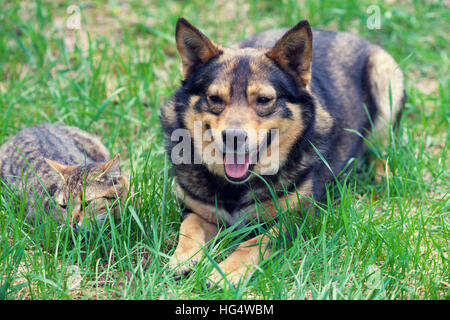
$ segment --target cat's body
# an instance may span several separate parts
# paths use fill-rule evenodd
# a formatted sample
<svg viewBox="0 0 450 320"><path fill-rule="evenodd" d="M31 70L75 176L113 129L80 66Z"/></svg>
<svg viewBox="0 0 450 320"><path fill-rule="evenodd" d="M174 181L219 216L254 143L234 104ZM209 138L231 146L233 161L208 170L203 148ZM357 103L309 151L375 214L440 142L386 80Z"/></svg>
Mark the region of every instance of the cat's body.
<svg viewBox="0 0 450 320"><path fill-rule="evenodd" d="M0 178L18 192L26 191L27 200L26 215L31 220L41 220L42 215L50 212L59 223L63 222L70 211L76 223L81 224L87 207L91 208L89 215L95 216L99 221L105 218L108 206L104 200L112 205L116 199L126 194L128 187L128 181L120 172L119 156L114 157L111 161L109 152L99 139L75 127L62 126L50 124L43 124L23 129L0 147Z"/></svg>

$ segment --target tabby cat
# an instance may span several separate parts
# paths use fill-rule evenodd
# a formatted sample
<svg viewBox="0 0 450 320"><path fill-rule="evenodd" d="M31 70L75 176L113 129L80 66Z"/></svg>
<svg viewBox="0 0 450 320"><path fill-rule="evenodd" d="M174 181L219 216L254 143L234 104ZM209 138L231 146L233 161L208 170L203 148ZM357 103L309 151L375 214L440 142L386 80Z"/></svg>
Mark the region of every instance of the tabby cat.
<svg viewBox="0 0 450 320"><path fill-rule="evenodd" d="M59 223L63 223L69 216L74 219L69 221L76 226L82 225L85 219L95 218L98 222L102 223L112 208L116 207L118 198L123 200L128 190L128 179L121 174L119 154L111 159L108 151L102 143L95 137L75 127L63 126L48 124L42 124L29 128L25 128L0 147L0 183L13 189L19 194L26 194L26 216L31 221L42 221L42 217L46 214L50 214Z"/></svg>

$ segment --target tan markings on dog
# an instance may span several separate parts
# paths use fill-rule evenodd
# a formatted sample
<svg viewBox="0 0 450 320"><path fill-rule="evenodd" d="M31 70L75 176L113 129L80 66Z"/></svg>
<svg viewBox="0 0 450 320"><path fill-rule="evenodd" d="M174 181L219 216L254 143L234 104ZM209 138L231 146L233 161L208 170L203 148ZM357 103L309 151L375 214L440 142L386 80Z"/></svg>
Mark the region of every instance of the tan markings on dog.
<svg viewBox="0 0 450 320"><path fill-rule="evenodd" d="M161 110L164 120L168 122L168 124L172 125L174 124L177 117L177 113L175 111L175 105L173 100L169 100L167 104Z"/></svg>
<svg viewBox="0 0 450 320"><path fill-rule="evenodd" d="M200 96L196 95L192 95L191 97L190 95L189 102L189 107L193 108L196 104L200 98Z"/></svg>
<svg viewBox="0 0 450 320"><path fill-rule="evenodd" d="M225 84L222 80L221 82L211 84L207 90L206 94L209 96L215 95L220 97L227 106L230 102L230 95L229 84L225 82Z"/></svg>
<svg viewBox="0 0 450 320"><path fill-rule="evenodd" d="M269 113L273 110L276 100L276 92L274 88L270 85L265 84L261 83L250 83L247 88L247 97L249 105L256 109L259 115L264 115ZM262 105L258 105L257 98L264 97L270 99L269 103Z"/></svg>
<svg viewBox="0 0 450 320"><path fill-rule="evenodd" d="M267 156L268 158L272 157L272 150L278 151L278 158L280 166L285 162L291 150L293 144L302 133L304 129L300 110L297 104L286 103L286 107L290 110L293 116L293 119L281 118L273 118L275 119L267 118L256 130L265 130L266 132L273 128L278 129L279 131L278 146L273 141L267 150ZM261 162L255 164L254 171L260 174L262 167Z"/></svg>
<svg viewBox="0 0 450 320"><path fill-rule="evenodd" d="M256 83L252 83L248 85L247 90L247 95L250 99L251 97L264 96L270 98L276 98L276 92L274 88L270 85L268 84Z"/></svg>
<svg viewBox="0 0 450 320"><path fill-rule="evenodd" d="M334 121L329 112L325 110L318 100L316 100L316 113L315 128L318 132L322 134L326 134L329 133L333 125Z"/></svg>
<svg viewBox="0 0 450 320"><path fill-rule="evenodd" d="M204 152L209 144L214 142L205 140L204 138L207 124L213 129L217 129L217 126L215 126L218 117L212 114L204 112L197 112L194 108L190 108L185 112L184 119L184 123L192 138L194 143L194 147L198 153L202 155L202 159L203 163L207 166L210 171L218 175L225 176L224 168L222 163L216 163L214 160L216 159L203 158L210 156ZM201 134L194 134L194 127L195 123L201 124ZM213 136L212 140L219 139L220 137ZM215 130L219 133L221 131Z"/></svg>
<svg viewBox="0 0 450 320"><path fill-rule="evenodd" d="M241 129L249 131L258 129L258 125L260 121L257 116L254 110L250 108L243 108L238 105L231 105L225 109L223 113L217 118L212 127L214 127L220 132L230 128Z"/></svg>
<svg viewBox="0 0 450 320"><path fill-rule="evenodd" d="M193 213L189 213L181 224L179 239L175 252L169 261L169 265L172 269L176 269L177 265L185 263L177 270L180 272L188 271L190 267L201 259L202 255L202 249L218 232L217 225L210 223L197 214Z"/></svg>

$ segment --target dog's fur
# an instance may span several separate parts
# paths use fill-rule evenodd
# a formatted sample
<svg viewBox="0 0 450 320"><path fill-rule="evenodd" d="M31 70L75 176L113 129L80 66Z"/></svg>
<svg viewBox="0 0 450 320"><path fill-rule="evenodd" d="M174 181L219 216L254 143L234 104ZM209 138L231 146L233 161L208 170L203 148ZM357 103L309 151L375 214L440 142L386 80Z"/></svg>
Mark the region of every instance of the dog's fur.
<svg viewBox="0 0 450 320"><path fill-rule="evenodd" d="M404 102L403 74L394 60L385 50L355 35L312 29L307 21L302 21L290 29L271 30L259 33L228 48L217 45L184 19L179 18L176 28L176 43L182 62L183 83L172 98L161 110L161 118L170 155L178 141L172 141L171 136L175 129L186 129L191 133L192 159L206 143L194 136L194 121L202 121L202 134L213 128L212 141L219 145L224 143L219 133L232 130L267 132L271 129L278 129L279 171L275 174L258 176L263 172L259 161L252 168L253 173L241 181L230 179L223 164L207 162L203 153L201 163L174 164L178 197L184 209L178 245L169 265L174 268L181 263L180 269L185 272L199 257L205 244L217 234L220 225L231 225L256 215L255 197L265 206L266 218L275 216L277 211L267 184L276 192L281 208L297 208L299 201L308 207L309 199L321 199L326 183L341 172L350 159L360 157L366 146L361 136L370 138L374 129L377 136L386 136L390 125L396 121ZM268 257L269 238L263 234L243 243L226 259L218 265L234 284L262 258ZM210 277L211 282L221 281L221 277L215 269ZM261 144L265 136L257 138L257 144Z"/></svg>

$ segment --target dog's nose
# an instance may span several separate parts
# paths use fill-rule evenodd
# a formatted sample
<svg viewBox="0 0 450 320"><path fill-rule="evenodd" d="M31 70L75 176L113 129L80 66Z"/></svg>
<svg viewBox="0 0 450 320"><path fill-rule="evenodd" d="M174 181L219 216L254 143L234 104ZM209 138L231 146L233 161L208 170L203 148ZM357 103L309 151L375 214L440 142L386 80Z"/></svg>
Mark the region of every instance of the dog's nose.
<svg viewBox="0 0 450 320"><path fill-rule="evenodd" d="M222 132L222 137L225 148L226 151L231 152L245 153L247 150L247 140L248 136L246 131L245 130L237 129L228 129L223 131Z"/></svg>

